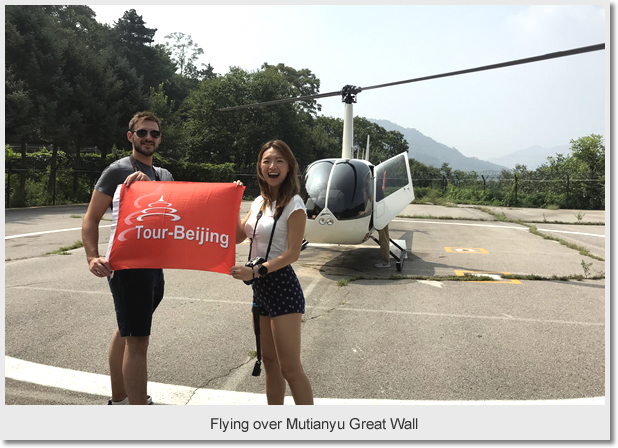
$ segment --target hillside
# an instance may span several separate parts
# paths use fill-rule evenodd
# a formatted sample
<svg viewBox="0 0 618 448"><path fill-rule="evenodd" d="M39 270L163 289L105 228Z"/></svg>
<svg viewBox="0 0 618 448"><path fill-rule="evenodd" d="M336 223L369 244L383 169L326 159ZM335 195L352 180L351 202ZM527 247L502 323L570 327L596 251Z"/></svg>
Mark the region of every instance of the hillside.
<svg viewBox="0 0 618 448"><path fill-rule="evenodd" d="M514 168L516 164L525 165L528 170L534 170L542 164L547 162L547 157L554 157L558 154L566 155L570 154L570 145L563 145L550 148L546 148L536 145L526 149L518 151L508 155L497 158L491 158L487 161L508 167L509 168Z"/></svg>
<svg viewBox="0 0 618 448"><path fill-rule="evenodd" d="M505 165L482 160L475 157L466 157L454 148L449 147L430 138L415 129L402 127L387 120L371 119L367 119L383 127L388 131L397 131L403 134L409 145L408 153L410 157L424 164L440 168L444 162L448 163L451 168L463 171L475 171L478 173L485 171L499 171L509 168Z"/></svg>

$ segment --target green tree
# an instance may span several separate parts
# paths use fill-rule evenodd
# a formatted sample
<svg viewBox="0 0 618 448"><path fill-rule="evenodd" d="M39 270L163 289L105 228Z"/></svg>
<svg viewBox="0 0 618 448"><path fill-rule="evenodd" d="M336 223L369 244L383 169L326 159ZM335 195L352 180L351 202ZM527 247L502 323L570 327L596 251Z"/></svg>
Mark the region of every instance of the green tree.
<svg viewBox="0 0 618 448"><path fill-rule="evenodd" d="M192 92L183 104L182 113L186 120L185 128L188 136L188 159L197 162L219 163L232 162L239 169L251 169L255 164L257 154L261 146L269 140L276 138L282 139L290 145L301 165L308 163L312 158L311 141L311 131L312 121L311 112L305 109L305 105L297 105L292 103L223 112L219 110L221 108L288 98L298 91L298 85L302 85L304 91L310 91L303 80L299 80L297 85L289 80L294 71L283 66L270 66L266 63L263 68L252 73L233 66L226 75L203 81L197 90ZM303 72L302 76L310 78L310 74Z"/></svg>
<svg viewBox="0 0 618 448"><path fill-rule="evenodd" d="M118 21L114 22L113 33L114 38L113 43L114 50L120 55L125 57L143 80L143 94L148 96L151 87L156 89L160 82L170 82L174 75L175 68L164 45L152 45L157 29L147 28L142 16L138 15L135 9L129 9Z"/></svg>
<svg viewBox="0 0 618 448"><path fill-rule="evenodd" d="M440 172L445 178L450 179L452 175L452 167L450 167L449 163L445 162L441 165Z"/></svg>
<svg viewBox="0 0 618 448"><path fill-rule="evenodd" d="M5 111L5 124L6 138L19 141L21 145L21 165L23 170L26 166L26 152L27 142L51 141L52 135L61 131L59 105L70 88L63 79L62 73L65 51L69 43L69 36L61 30L54 18L47 13L44 7L33 5L6 5L5 10L5 100L7 104ZM18 192L18 198L25 198L26 172L22 170Z"/></svg>
<svg viewBox="0 0 618 448"><path fill-rule="evenodd" d="M149 109L161 119L162 141L157 153L163 157L175 160L184 160L186 153L186 141L183 122L178 111L175 106L175 101L170 99L164 90L164 85L162 82L157 89L151 88Z"/></svg>
<svg viewBox="0 0 618 448"><path fill-rule="evenodd" d="M183 33L175 32L165 36L166 41L165 46L172 60L178 68L178 74L189 79L201 80L216 77L210 64L201 64L203 68L199 70L195 63L198 61L200 55L204 54L204 50L193 41L191 35L186 35Z"/></svg>
<svg viewBox="0 0 618 448"><path fill-rule="evenodd" d="M570 148L573 158L586 166L589 172L590 179L598 179L605 176L605 151L604 140L601 135L591 134L590 136L582 137L576 140L571 140L570 143L571 144Z"/></svg>

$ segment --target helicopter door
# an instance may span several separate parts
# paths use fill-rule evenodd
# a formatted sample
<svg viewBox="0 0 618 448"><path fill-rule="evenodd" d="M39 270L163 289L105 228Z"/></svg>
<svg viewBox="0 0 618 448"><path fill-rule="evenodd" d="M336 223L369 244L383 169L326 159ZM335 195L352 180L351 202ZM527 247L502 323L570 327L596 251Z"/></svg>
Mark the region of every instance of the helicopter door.
<svg viewBox="0 0 618 448"><path fill-rule="evenodd" d="M407 152L404 152L376 166L374 172L374 199L375 205L373 213L373 224L376 229L382 229L403 210L414 198L414 194Z"/></svg>

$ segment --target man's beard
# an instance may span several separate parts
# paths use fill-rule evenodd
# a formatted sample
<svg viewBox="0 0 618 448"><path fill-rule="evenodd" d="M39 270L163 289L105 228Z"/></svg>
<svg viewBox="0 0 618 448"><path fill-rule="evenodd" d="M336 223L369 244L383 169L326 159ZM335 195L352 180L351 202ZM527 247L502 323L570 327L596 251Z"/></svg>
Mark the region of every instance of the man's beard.
<svg viewBox="0 0 618 448"><path fill-rule="evenodd" d="M157 144L152 144L151 148L146 149L140 143L134 142L134 147L137 152L145 156L149 157L153 155L157 148Z"/></svg>

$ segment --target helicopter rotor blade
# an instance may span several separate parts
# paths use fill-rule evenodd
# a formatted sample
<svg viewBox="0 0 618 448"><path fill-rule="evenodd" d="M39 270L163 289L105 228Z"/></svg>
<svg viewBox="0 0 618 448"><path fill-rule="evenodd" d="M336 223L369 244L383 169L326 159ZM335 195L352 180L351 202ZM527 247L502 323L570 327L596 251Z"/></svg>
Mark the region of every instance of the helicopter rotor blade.
<svg viewBox="0 0 618 448"><path fill-rule="evenodd" d="M360 88L358 88L357 92L391 86L440 78L460 75L470 73L524 64L563 57L605 49L605 43L568 50L550 53L543 55L516 60L473 68L417 78ZM344 90L341 91L290 98L250 104L219 109L219 111L227 111L243 109L295 102L320 98L342 95Z"/></svg>
<svg viewBox="0 0 618 448"><path fill-rule="evenodd" d="M373 89L409 83L458 75L482 71L535 62L578 54L605 49L605 44L598 44L591 46L583 47L565 51L556 52L538 56L532 57L506 62L457 71L440 74L401 81L377 85L362 88L363 91Z"/></svg>
<svg viewBox="0 0 618 448"><path fill-rule="evenodd" d="M342 94L341 90L336 92L333 92L313 95L283 99L264 102L231 107L219 109L219 111L227 111L259 107L271 105L288 103L295 102L312 99L328 97L341 95Z"/></svg>

